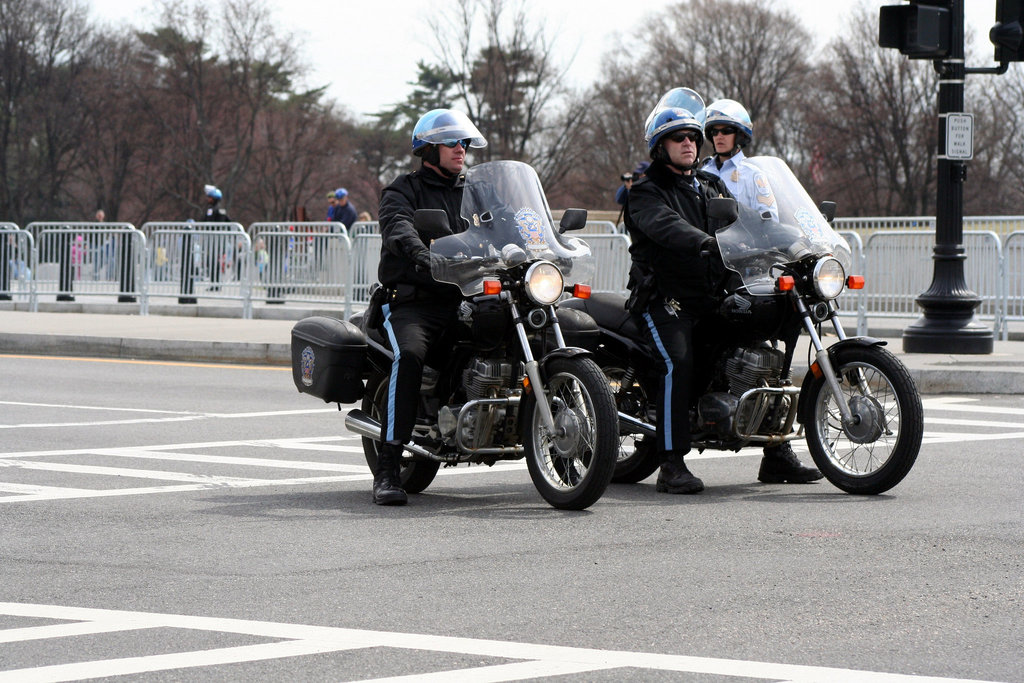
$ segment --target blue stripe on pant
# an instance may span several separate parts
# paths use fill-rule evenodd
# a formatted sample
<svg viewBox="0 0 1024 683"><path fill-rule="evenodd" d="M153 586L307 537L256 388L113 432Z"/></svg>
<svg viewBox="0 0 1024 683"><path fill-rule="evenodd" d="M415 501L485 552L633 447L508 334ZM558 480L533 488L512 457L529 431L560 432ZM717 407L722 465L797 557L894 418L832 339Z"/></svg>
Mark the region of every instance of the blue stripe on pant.
<svg viewBox="0 0 1024 683"><path fill-rule="evenodd" d="M385 304L382 308L384 319L383 326L393 352L393 361L389 378L388 389L387 410L385 416L383 435L385 441L394 441L395 413L395 398L401 353L391 321L391 308L389 304Z"/></svg>
<svg viewBox="0 0 1024 683"><path fill-rule="evenodd" d="M666 368L663 384L664 389L661 398L661 414L663 418L660 422L662 437L662 450L667 451L673 450L673 442L672 421L670 417L673 413L672 399L673 379L672 375L674 370L673 362L666 349L652 317L649 312L644 312L643 317L647 324L656 349Z"/></svg>

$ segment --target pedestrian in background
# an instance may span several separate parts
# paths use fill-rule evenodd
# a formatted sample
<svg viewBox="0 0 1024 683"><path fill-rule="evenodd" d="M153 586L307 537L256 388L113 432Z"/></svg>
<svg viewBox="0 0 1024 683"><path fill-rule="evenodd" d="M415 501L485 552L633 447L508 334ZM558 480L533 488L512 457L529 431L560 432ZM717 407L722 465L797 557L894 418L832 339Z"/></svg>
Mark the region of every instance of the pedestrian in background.
<svg viewBox="0 0 1024 683"><path fill-rule="evenodd" d="M342 187L336 190L334 194L336 203L332 221L341 223L347 228L351 227L357 220L357 211L354 205L348 198L348 192L346 188Z"/></svg>

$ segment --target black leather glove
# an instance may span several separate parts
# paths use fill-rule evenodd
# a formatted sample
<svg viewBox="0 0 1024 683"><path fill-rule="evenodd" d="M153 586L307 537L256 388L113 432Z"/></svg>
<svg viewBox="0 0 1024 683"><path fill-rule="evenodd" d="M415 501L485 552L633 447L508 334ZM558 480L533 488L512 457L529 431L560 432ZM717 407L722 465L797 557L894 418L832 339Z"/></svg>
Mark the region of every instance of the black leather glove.
<svg viewBox="0 0 1024 683"><path fill-rule="evenodd" d="M711 257L717 255L719 252L717 241L715 237L709 237L700 244L699 255L702 257Z"/></svg>
<svg viewBox="0 0 1024 683"><path fill-rule="evenodd" d="M412 258L418 271L422 271L427 273L431 273L433 269L439 268L446 260L439 255L433 253L426 249L423 249L415 254Z"/></svg>

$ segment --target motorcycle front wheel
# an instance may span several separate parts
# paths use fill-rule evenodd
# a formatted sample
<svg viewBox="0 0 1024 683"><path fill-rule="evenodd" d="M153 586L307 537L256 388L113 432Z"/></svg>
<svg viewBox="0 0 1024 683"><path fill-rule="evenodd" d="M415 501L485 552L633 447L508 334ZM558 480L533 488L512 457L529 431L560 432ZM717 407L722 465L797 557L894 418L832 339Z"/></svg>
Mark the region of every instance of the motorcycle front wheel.
<svg viewBox="0 0 1024 683"><path fill-rule="evenodd" d="M536 392L527 393L521 406L521 429L528 470L536 488L548 503L557 509L578 510L587 508L599 499L606 489L614 473L618 447L617 412L605 377L596 363L587 358L555 358L546 365L545 398L554 418L555 432L550 434L544 427Z"/></svg>
<svg viewBox="0 0 1024 683"><path fill-rule="evenodd" d="M647 478L659 468L659 457L652 436L641 436L627 430L620 429L618 454L612 483L637 483ZM613 361L599 363L601 368L609 383L616 405L617 410L640 420L647 420L648 414L649 392L639 378L635 378L630 387L621 385L627 371Z"/></svg>
<svg viewBox="0 0 1024 683"><path fill-rule="evenodd" d="M849 404L855 423L844 428L836 398L823 377L814 378L804 390L810 392L807 397L806 436L811 455L818 468L831 483L847 493L870 495L882 493L897 485L910 471L919 452L923 435L923 410L918 391L907 369L893 354L879 347L852 346L836 350L832 360L842 395L837 398Z"/></svg>
<svg viewBox="0 0 1024 683"><path fill-rule="evenodd" d="M409 494L420 493L430 485L438 472L440 465L438 461L413 459L404 453L400 471L400 480L402 488ZM362 400L361 409L376 421L383 422L385 404L388 388L387 377L381 374L374 374L369 380ZM377 470L378 455L381 445L379 441L366 437L362 437L362 444L365 458L371 472L375 474Z"/></svg>

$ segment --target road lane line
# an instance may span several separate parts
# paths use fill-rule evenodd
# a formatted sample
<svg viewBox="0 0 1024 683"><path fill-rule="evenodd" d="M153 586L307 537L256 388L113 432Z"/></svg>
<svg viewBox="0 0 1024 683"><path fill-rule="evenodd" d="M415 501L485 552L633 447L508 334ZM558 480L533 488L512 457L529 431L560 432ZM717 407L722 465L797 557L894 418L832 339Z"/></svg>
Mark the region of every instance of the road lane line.
<svg viewBox="0 0 1024 683"><path fill-rule="evenodd" d="M361 679L360 683L480 683L496 683L583 673L620 667L613 665L601 665L586 663L535 661L513 663L454 670L439 671L427 674L420 673L403 676L369 679Z"/></svg>
<svg viewBox="0 0 1024 683"><path fill-rule="evenodd" d="M83 621L63 624L55 624L42 626L6 629L0 631L0 643L11 643L54 638L63 638L82 635L90 635L138 630L151 627L134 625L128 622Z"/></svg>
<svg viewBox="0 0 1024 683"><path fill-rule="evenodd" d="M330 644L318 641L291 640L283 642L176 653L45 666L5 671L0 671L0 682L35 683L52 683L77 680L240 663L327 653L353 648L344 645Z"/></svg>
<svg viewBox="0 0 1024 683"><path fill-rule="evenodd" d="M411 633L391 632L235 619L14 603L0 603L0 615L124 624L137 628L176 628L240 634L288 640L284 642L192 652L29 668L0 672L0 681L58 681L156 671L195 666L205 666L373 647L394 648L521 660L524 669L543 664L551 667L551 675L557 675L560 666L583 667L583 671L616 668L635 668L739 677L793 683L921 683L984 683L980 681L878 672L831 667L641 652L609 650ZM492 681L519 680L521 671L512 666L507 677L473 678Z"/></svg>

